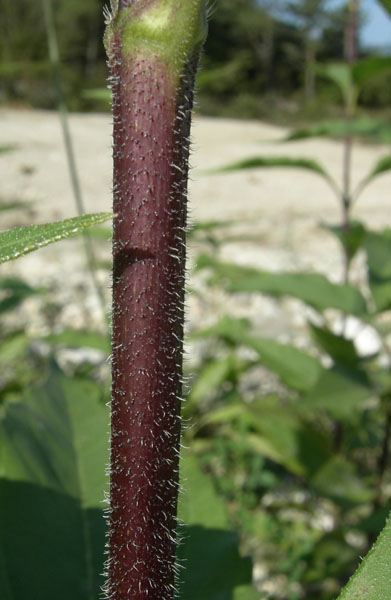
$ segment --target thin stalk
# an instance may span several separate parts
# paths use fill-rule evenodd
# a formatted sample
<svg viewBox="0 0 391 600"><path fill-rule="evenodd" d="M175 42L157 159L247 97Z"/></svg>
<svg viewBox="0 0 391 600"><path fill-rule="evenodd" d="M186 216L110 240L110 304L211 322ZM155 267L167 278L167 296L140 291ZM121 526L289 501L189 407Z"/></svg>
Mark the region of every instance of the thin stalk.
<svg viewBox="0 0 391 600"><path fill-rule="evenodd" d="M379 508L381 505L383 481L387 466L390 460L391 442L391 396L385 397L386 411L386 423L381 453L378 462L378 476L376 484L376 494L374 502L374 509Z"/></svg>
<svg viewBox="0 0 391 600"><path fill-rule="evenodd" d="M351 135L347 135L344 139L343 157L342 200L342 227L347 234L351 227L351 219L352 197L351 181L353 138ZM345 57L349 65L353 65L357 57L358 9L358 0L348 0L348 19L345 32ZM345 111L345 117L347 121L351 121L354 117L356 97L353 83L351 83L349 97L346 104ZM342 445L344 437L344 427L342 422L336 420L335 424L334 441L334 450L337 452ZM343 279L344 283L349 283L351 262L347 248L343 244ZM347 315L342 317L341 335L345 334L347 323Z"/></svg>
<svg viewBox="0 0 391 600"><path fill-rule="evenodd" d="M353 138L351 135L347 135L344 140L343 177L342 200L343 222L343 227L347 233L351 226L351 215L352 197L351 180L352 162ZM357 58L358 46L358 8L359 10L358 0L348 0L348 20L345 35L345 49L346 59L349 65L353 65ZM351 121L354 116L355 108L355 91L351 83L351 88L345 111L345 116L347 121ZM344 253L344 282L347 283L349 279L350 261L346 250Z"/></svg>
<svg viewBox="0 0 391 600"><path fill-rule="evenodd" d="M60 64L58 44L52 6L52 0L42 0L45 22L50 61L52 66L53 76L55 84L57 96L58 109L66 154L70 178L78 216L85 214L86 212L81 191L80 180L78 175L73 146L72 139L69 127L68 112L62 90L60 71ZM90 274L93 285L101 306L104 320L107 323L106 305L102 288L96 276L95 267L95 258L91 238L87 232L83 232L82 236L85 252L88 270Z"/></svg>
<svg viewBox="0 0 391 600"><path fill-rule="evenodd" d="M112 393L109 546L107 597L114 600L172 600L175 591L176 515L177 500L183 341L186 206L190 124L194 81L200 48L205 35L205 0L115 0L107 17L106 41L113 92L114 221L113 242L113 304Z"/></svg>

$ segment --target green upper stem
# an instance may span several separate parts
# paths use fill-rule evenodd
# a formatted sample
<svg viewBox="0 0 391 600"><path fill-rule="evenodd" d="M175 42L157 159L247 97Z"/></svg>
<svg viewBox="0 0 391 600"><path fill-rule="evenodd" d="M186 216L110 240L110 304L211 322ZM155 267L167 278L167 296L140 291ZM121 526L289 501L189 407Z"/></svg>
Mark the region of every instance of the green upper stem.
<svg viewBox="0 0 391 600"><path fill-rule="evenodd" d="M141 55L145 56L157 54L161 59L166 60L174 75L181 76L184 67L195 53L199 52L207 33L206 0L133 0L130 6L125 6L118 0L113 0L112 7L112 14L107 26L105 37L105 44L108 55L111 56L113 40L119 40L122 47L122 52L130 56Z"/></svg>

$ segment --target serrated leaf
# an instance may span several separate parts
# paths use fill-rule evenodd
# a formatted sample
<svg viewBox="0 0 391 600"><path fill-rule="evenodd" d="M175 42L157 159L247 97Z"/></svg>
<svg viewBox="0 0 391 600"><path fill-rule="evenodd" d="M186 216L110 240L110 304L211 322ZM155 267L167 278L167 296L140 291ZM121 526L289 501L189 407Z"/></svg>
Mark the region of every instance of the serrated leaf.
<svg viewBox="0 0 391 600"><path fill-rule="evenodd" d="M391 566L390 550L391 546L391 518L389 518L383 530L372 548L362 562L339 596L337 600L354 600L358 599L369 600L385 600L391 597L391 580L390 576Z"/></svg>
<svg viewBox="0 0 391 600"><path fill-rule="evenodd" d="M89 227L108 220L112 217L112 213L99 213L97 214L90 214L72 218L62 221L45 224L17 227L0 233L0 263L15 259L39 248L81 233Z"/></svg>
<svg viewBox="0 0 391 600"><path fill-rule="evenodd" d="M335 308L354 315L362 315L366 313L366 303L360 291L348 284L335 284L331 282L323 275L316 273L275 273L263 272L253 268L243 267L230 263L224 263L206 255L200 255L197 261L197 269L209 267L213 270L212 283L218 283L224 286L230 292L260 292L276 296L291 296L301 300L319 311L323 311L329 308Z"/></svg>

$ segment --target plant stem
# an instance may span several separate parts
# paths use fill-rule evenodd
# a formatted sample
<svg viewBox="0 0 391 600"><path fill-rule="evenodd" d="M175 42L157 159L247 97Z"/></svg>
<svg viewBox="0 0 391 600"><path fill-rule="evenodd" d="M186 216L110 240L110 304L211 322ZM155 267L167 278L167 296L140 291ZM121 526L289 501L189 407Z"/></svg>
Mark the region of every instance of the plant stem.
<svg viewBox="0 0 391 600"><path fill-rule="evenodd" d="M385 430L381 453L378 462L378 477L376 485L376 494L374 502L374 509L381 507L382 489L384 476L390 457L391 428L391 397L390 395L385 398L386 408L386 421Z"/></svg>
<svg viewBox="0 0 391 600"><path fill-rule="evenodd" d="M343 195L342 199L343 221L343 227L347 233L351 226L351 216L350 216L352 200L351 179L352 152L353 146L353 139L351 135L347 135L344 140L343 179ZM348 0L348 21L346 26L345 39L345 51L346 59L349 65L353 65L357 58L358 44L358 8L359 10L358 0ZM345 110L345 116L347 121L351 121L354 116L355 108L355 91L353 87L353 83L351 83L350 95ZM349 279L350 260L345 250L344 263L344 282L347 283Z"/></svg>
<svg viewBox="0 0 391 600"><path fill-rule="evenodd" d="M68 122L68 113L62 90L59 66L59 54L58 45L51 0L42 0L48 44L49 56L52 67L57 96L58 108L71 183L77 211L80 216L86 213L82 196L79 178L76 165L71 135ZM96 276L94 264L95 260L91 239L87 231L82 234L87 264L93 285L101 306L104 322L107 323L106 306L103 291Z"/></svg>
<svg viewBox="0 0 391 600"><path fill-rule="evenodd" d="M113 88L114 146L114 219L113 246L113 333L110 512L109 553L107 595L112 600L170 600L175 590L176 516L177 498L183 339L183 306L184 298L186 205L190 125L194 82L199 52L205 33L203 0L180 2L176 0L143 0L128 2L117 0L112 7L113 14L109 18L106 39Z"/></svg>

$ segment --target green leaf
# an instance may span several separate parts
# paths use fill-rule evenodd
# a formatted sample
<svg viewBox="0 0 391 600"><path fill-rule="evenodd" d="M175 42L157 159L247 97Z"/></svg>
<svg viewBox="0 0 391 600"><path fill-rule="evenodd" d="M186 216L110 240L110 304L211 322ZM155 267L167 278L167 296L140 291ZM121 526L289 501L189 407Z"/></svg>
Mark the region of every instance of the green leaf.
<svg viewBox="0 0 391 600"><path fill-rule="evenodd" d="M391 154L381 158L375 166L370 176L373 178L377 175L384 173L391 170Z"/></svg>
<svg viewBox="0 0 391 600"><path fill-rule="evenodd" d="M105 539L105 523L103 518L102 503L106 486L105 466L108 459L108 410L100 400L100 387L91 382L71 380L54 369L44 384L29 391L21 402L11 403L6 407L0 425L0 444L2 448L0 467L0 564L0 597L26 600L36 597L42 600L50 600L54 597L60 600L94 600L98 597L102 583L103 554Z"/></svg>
<svg viewBox="0 0 391 600"><path fill-rule="evenodd" d="M391 229L387 228L381 232L367 232L365 239L365 246L367 254L368 273L369 285L375 305L377 311L383 311L391 308Z"/></svg>
<svg viewBox="0 0 391 600"><path fill-rule="evenodd" d="M343 337L342 335L338 335L326 328L318 327L312 324L310 324L311 331L315 339L321 348L336 362L349 366L356 365L360 359L358 355L353 341Z"/></svg>
<svg viewBox="0 0 391 600"><path fill-rule="evenodd" d="M322 367L318 360L307 353L298 349L294 346L280 343L270 338L263 338L250 336L246 336L242 342L252 348L257 352L262 363L268 368L276 372L284 383L288 386L300 391L304 391L310 389L316 382L322 370Z"/></svg>
<svg viewBox="0 0 391 600"><path fill-rule="evenodd" d="M89 227L105 221L112 218L112 213L99 213L80 216L62 221L46 224L17 227L0 233L0 263L15 259L39 248L80 233Z"/></svg>
<svg viewBox="0 0 391 600"><path fill-rule="evenodd" d="M10 371L14 363L27 369L27 365L25 364L30 340L24 330L12 330L11 332L1 338L1 342L0 365L2 369Z"/></svg>
<svg viewBox="0 0 391 600"><path fill-rule="evenodd" d="M99 226L94 226L90 228L88 233L91 238L104 241L106 242L111 240L113 232L111 227Z"/></svg>
<svg viewBox="0 0 391 600"><path fill-rule="evenodd" d="M59 333L50 335L41 339L50 343L62 345L73 348L88 347L96 349L109 354L111 346L108 336L95 332L86 330L70 329L66 329Z"/></svg>
<svg viewBox="0 0 391 600"><path fill-rule="evenodd" d="M383 119L379 119L365 116L350 120L342 119L337 119L321 122L304 128L300 128L292 131L283 141L295 141L315 137L323 137L327 136L339 138L343 138L347 136L370 137L385 142L391 140L389 124Z"/></svg>
<svg viewBox="0 0 391 600"><path fill-rule="evenodd" d="M233 600L261 600L261 598L266 600L265 594L260 595L260 591L259 593L254 586L250 585L246 585L242 586L239 586L235 588L233 596Z"/></svg>
<svg viewBox="0 0 391 600"><path fill-rule="evenodd" d="M328 63L328 64L317 65L317 71L319 75L330 80L337 85L343 97L345 104L349 105L352 99L353 85L352 67L346 63Z"/></svg>
<svg viewBox="0 0 391 600"><path fill-rule="evenodd" d="M25 299L36 294L42 293L42 290L37 288L33 288L22 280L15 277L8 277L0 279L0 287L1 295L4 296L0 301L0 314L15 308Z"/></svg>
<svg viewBox="0 0 391 600"><path fill-rule="evenodd" d="M280 167L299 168L311 171L321 176L334 186L336 185L333 179L321 165L315 160L305 158L287 157L278 156L272 157L258 157L251 157L217 168L208 170L209 173L222 173L246 169Z"/></svg>
<svg viewBox="0 0 391 600"><path fill-rule="evenodd" d="M100 388L92 382L73 380L54 370L43 385L28 392L20 403L15 401L6 406L0 425L0 551L0 597L5 600L38 598L42 600L95 600L99 597L102 580L105 534L102 503L106 486L105 468L108 458L108 410L100 401ZM191 494L184 500L185 506L181 514L188 515L191 525L182 527L183 543L178 552L180 559L190 558L192 562L185 573L181 597L185 600L193 600L200 589L207 600L230 600L235 590L251 585L251 560L239 556L237 535L225 529L227 522L225 507L214 491L209 478L188 461L183 471L185 477L191 485ZM254 598L249 591L248 600Z"/></svg>
<svg viewBox="0 0 391 600"><path fill-rule="evenodd" d="M14 145L10 145L6 144L7 145L0 145L0 154L5 153L11 151L15 149L15 147Z"/></svg>
<svg viewBox="0 0 391 600"><path fill-rule="evenodd" d="M104 87L100 88L96 88L86 89L82 91L82 96L87 99L100 101L105 103L110 104L112 97L112 93L110 89Z"/></svg>
<svg viewBox="0 0 391 600"><path fill-rule="evenodd" d="M0 204L0 212L5 212L15 210L23 210L31 206L31 203L26 201L11 200L9 201L1 201Z"/></svg>
<svg viewBox="0 0 391 600"><path fill-rule="evenodd" d="M389 14L391 15L391 0L378 0L378 1Z"/></svg>
<svg viewBox="0 0 391 600"><path fill-rule="evenodd" d="M238 439L238 423L246 429L245 440L252 452L257 453L283 466L292 473L301 476L310 476L319 469L322 464L331 457L328 439L311 424L307 424L300 416L296 408L284 404L276 397L271 396L256 400L249 404L238 401L228 406L222 406L211 410L205 414L201 421L201 425L221 425L223 434L234 441Z"/></svg>
<svg viewBox="0 0 391 600"><path fill-rule="evenodd" d="M13 481L2 478L0 482L0 593L2 600L30 600L35 597L44 600L95 600L100 597L101 587L104 582L102 575L105 540L105 521L102 508L86 508L81 512L80 503L70 496L38 485L20 481Z"/></svg>
<svg viewBox="0 0 391 600"><path fill-rule="evenodd" d="M201 231L208 231L228 227L238 223L238 221L228 221L212 220L210 221L202 221L192 224L187 233L188 236Z"/></svg>
<svg viewBox="0 0 391 600"><path fill-rule="evenodd" d="M391 70L390 58L386 56L370 56L358 60L352 67L352 75L355 84L359 90L363 89L368 84L372 78Z"/></svg>
<svg viewBox="0 0 391 600"><path fill-rule="evenodd" d="M188 451L181 453L180 472L182 485L184 492L179 496L178 513L179 519L185 523L191 525L198 525L214 529L227 529L229 525L228 516L224 502L217 494L214 488L211 477L205 474L201 468L198 459Z"/></svg>
<svg viewBox="0 0 391 600"><path fill-rule="evenodd" d="M210 398L222 385L226 380L230 378L230 374L235 370L235 356L229 353L220 358L210 360L200 370L192 388L190 396L192 400L197 402L206 398Z"/></svg>
<svg viewBox="0 0 391 600"><path fill-rule="evenodd" d="M44 384L27 392L21 402L9 405L2 420L0 433L4 446L0 470L0 474L7 479L37 484L69 495L80 502L81 507L100 506L106 484L104 465L108 462L107 437L108 409L100 402L101 392L99 386L90 381L67 378L55 369Z"/></svg>
<svg viewBox="0 0 391 600"><path fill-rule="evenodd" d="M359 417L359 410L364 402L368 400L374 393L366 376L362 371L356 368L349 368L338 365L330 369L323 370L317 382L307 395L303 397L301 403L303 407L307 407L313 411L324 410L336 418L349 421L353 421Z"/></svg>
<svg viewBox="0 0 391 600"><path fill-rule="evenodd" d="M291 296L301 300L319 311L323 311L329 308L335 308L349 314L361 315L366 313L366 303L360 291L348 284L333 284L323 275L316 273L272 273L264 272L251 268L242 267L231 263L223 263L207 255L200 255L197 261L197 269L210 268L214 271L211 283L218 283L230 292L260 292L276 296Z"/></svg>
<svg viewBox="0 0 391 600"><path fill-rule="evenodd" d="M359 222L353 220L350 224L349 229L343 226L324 226L325 229L333 233L338 239L342 245L349 261L351 261L363 244L365 239L365 227Z"/></svg>
<svg viewBox="0 0 391 600"><path fill-rule="evenodd" d="M319 376L322 369L321 364L315 358L303 351L298 349L294 346L278 342L270 338L257 337L238 331L239 327L232 327L232 320L225 318L220 323L220 330L226 337L230 337L238 343L248 346L256 351L262 363L268 368L276 372L285 384L295 389L302 391L309 389L314 385Z"/></svg>
<svg viewBox="0 0 391 600"><path fill-rule="evenodd" d="M391 540L391 517L374 545L362 562L353 576L347 584L338 598L338 600L378 600L391 598L391 580L390 576L391 564L390 556Z"/></svg>
<svg viewBox="0 0 391 600"><path fill-rule="evenodd" d="M362 192L368 184L378 176L391 170L391 154L382 157L375 165L369 174L360 182L358 186L354 192L354 197L357 198Z"/></svg>
<svg viewBox="0 0 391 600"><path fill-rule="evenodd" d="M249 424L256 429L267 444L262 443L259 447L261 453L278 462L297 475L311 477L330 457L330 451L328 439L311 424L307 424L299 415L298 411L283 405L276 398L273 402L272 398L263 398L246 407L249 417ZM272 450L268 455L268 446ZM255 440L249 438L250 443Z"/></svg>
<svg viewBox="0 0 391 600"><path fill-rule="evenodd" d="M231 600L233 592L235 598L243 598L243 600L253 600L255 591L250 584L252 579L252 568L251 559L239 555L237 534L227 530L228 520L226 509L223 501L215 492L211 479L202 472L196 458L186 452L181 458L181 476L185 492L180 496L179 507L179 518L187 523L179 528L183 539L178 549L178 559L187 567L184 580L180 586L180 598L184 600ZM245 586L246 595L238 595L244 593Z"/></svg>
<svg viewBox="0 0 391 600"><path fill-rule="evenodd" d="M245 319L235 319L225 316L213 327L199 333L199 335L214 335L237 345L244 345L256 351L262 363L268 368L276 372L285 384L300 391L308 390L314 385L319 376L322 369L320 362L307 353L291 345L281 343L269 338L256 337L248 334L249 324ZM218 362L221 363L223 359Z"/></svg>
<svg viewBox="0 0 391 600"><path fill-rule="evenodd" d="M241 588L251 583L252 575L252 566L250 558L242 558L239 553L239 541L238 536L235 532L218 529L207 529L198 525L191 525L184 530L184 540L178 549L178 562L191 567L187 570L184 582L179 587L179 597L184 600L232 600L232 594L237 587ZM245 596L234 596L240 598L254 598L255 590L250 588ZM243 594L243 588L240 593Z"/></svg>
<svg viewBox="0 0 391 600"><path fill-rule="evenodd" d="M233 318L227 315L225 315L216 323L212 326L207 328L195 330L195 331L191 333L191 339L197 339L209 337L216 337L221 339L231 345L236 346L241 343L243 336L247 335L251 325L250 320L243 318Z"/></svg>
<svg viewBox="0 0 391 600"><path fill-rule="evenodd" d="M369 502L373 499L374 491L369 485L366 485L358 473L355 464L340 456L334 456L318 471L312 480L312 484L323 494L344 506L348 507L353 504L362 504Z"/></svg>

